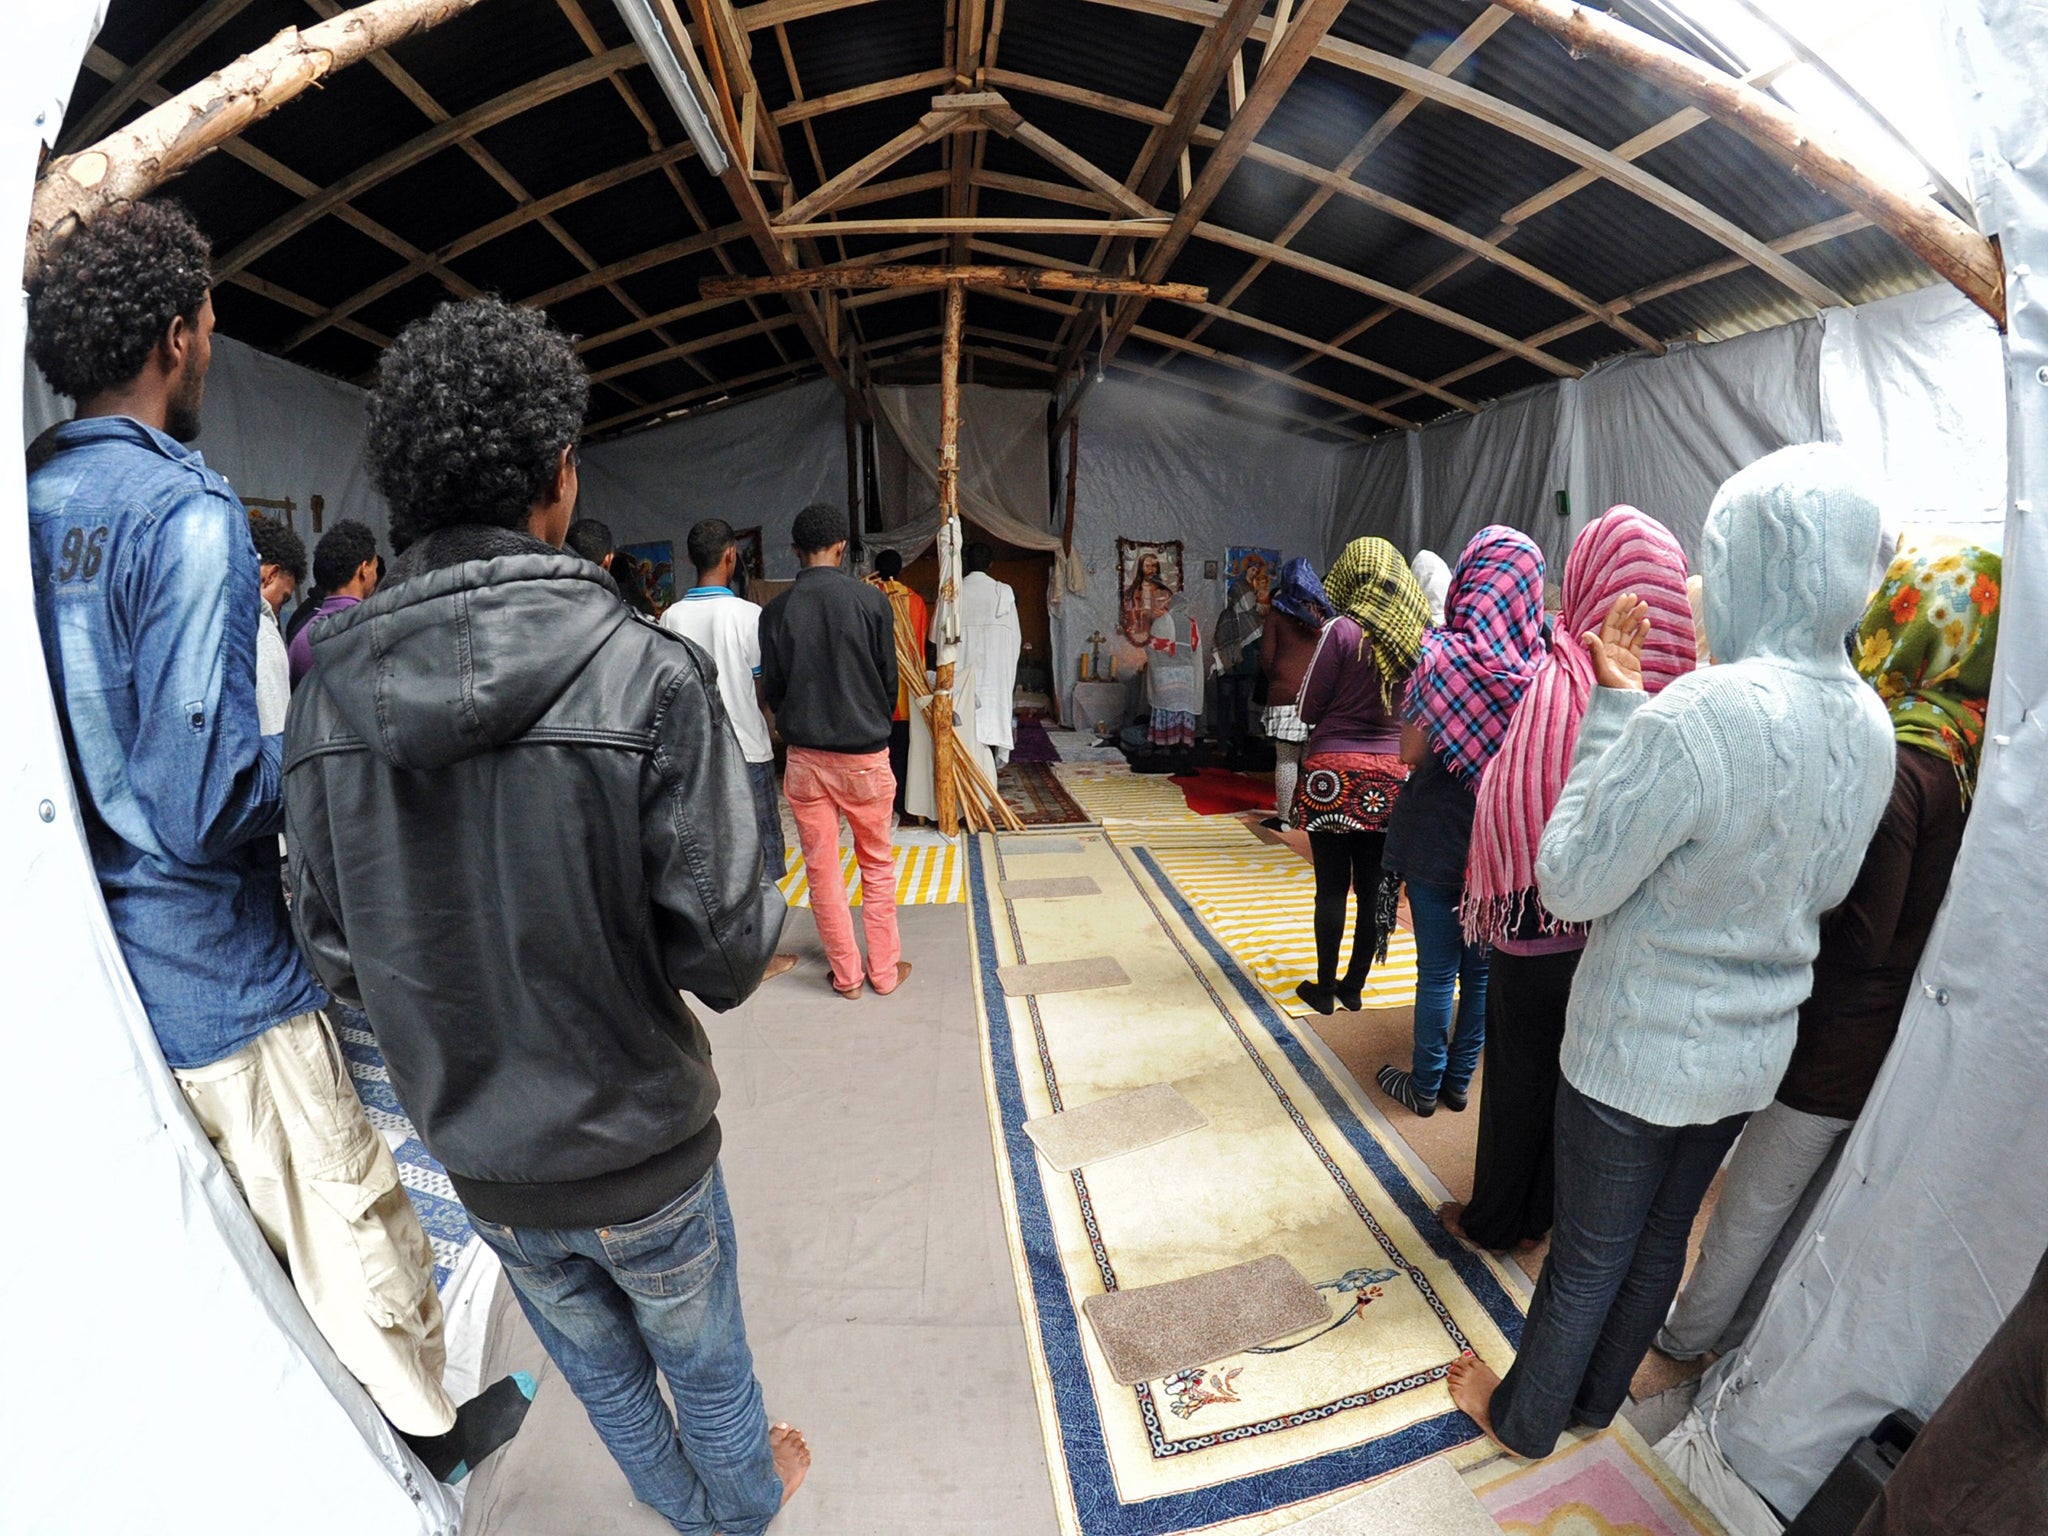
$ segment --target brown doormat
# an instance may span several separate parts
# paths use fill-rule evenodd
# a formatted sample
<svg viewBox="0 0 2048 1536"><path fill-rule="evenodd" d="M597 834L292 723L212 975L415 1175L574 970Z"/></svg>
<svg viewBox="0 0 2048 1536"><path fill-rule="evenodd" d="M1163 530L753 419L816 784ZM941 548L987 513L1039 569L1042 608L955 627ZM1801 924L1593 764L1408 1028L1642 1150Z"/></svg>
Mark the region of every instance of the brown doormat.
<svg viewBox="0 0 2048 1536"><path fill-rule="evenodd" d="M1096 989L1128 985L1129 977L1114 957L1097 956L1072 960L999 966L998 977L1006 996L1018 996Z"/></svg>
<svg viewBox="0 0 2048 1536"><path fill-rule="evenodd" d="M1100 888L1095 880L1088 875L1008 881L1001 882L1000 888L1005 900L1050 899L1100 895Z"/></svg>
<svg viewBox="0 0 2048 1536"><path fill-rule="evenodd" d="M1105 1098L1054 1114L1026 1121L1022 1128L1053 1168L1066 1172L1151 1146L1205 1126L1208 1120L1173 1086L1161 1082Z"/></svg>
<svg viewBox="0 0 2048 1536"><path fill-rule="evenodd" d="M1026 826L1088 825L1093 820L1064 787L1049 764L1013 760L997 772L998 789L1004 800Z"/></svg>
<svg viewBox="0 0 2048 1536"><path fill-rule="evenodd" d="M1160 1284L1087 1297L1082 1306L1107 1359L1113 1380L1122 1385L1134 1385L1214 1362L1330 1320L1328 1303L1288 1260L1278 1255L1268 1255L1239 1265Z"/></svg>

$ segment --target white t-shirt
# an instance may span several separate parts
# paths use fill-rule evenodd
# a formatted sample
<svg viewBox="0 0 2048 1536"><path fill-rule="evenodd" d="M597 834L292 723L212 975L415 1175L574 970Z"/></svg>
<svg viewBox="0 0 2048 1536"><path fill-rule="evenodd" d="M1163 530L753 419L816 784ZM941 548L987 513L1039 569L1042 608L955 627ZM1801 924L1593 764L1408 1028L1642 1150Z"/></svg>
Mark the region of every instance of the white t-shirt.
<svg viewBox="0 0 2048 1536"><path fill-rule="evenodd" d="M721 696L746 759L752 763L771 762L773 754L767 725L756 698L755 681L761 666L759 627L761 608L722 587L693 588L667 608L661 619L662 626L702 647L716 662Z"/></svg>

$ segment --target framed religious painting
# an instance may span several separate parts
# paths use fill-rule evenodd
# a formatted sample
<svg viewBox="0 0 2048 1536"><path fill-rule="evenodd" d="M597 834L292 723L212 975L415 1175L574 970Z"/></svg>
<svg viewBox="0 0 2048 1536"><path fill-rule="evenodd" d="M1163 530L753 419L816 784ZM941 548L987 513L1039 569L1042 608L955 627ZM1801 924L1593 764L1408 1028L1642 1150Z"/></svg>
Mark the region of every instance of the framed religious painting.
<svg viewBox="0 0 2048 1536"><path fill-rule="evenodd" d="M734 531L734 538L739 557L739 564L746 571L748 583L757 583L765 577L765 563L763 531L760 525Z"/></svg>
<svg viewBox="0 0 2048 1536"><path fill-rule="evenodd" d="M1181 540L1147 541L1118 537L1119 631L1128 645L1141 652L1150 640L1155 621L1167 613L1184 586L1184 548Z"/></svg>
<svg viewBox="0 0 2048 1536"><path fill-rule="evenodd" d="M617 546L612 566L612 575L626 601L637 610L657 619L674 600L674 562L672 541Z"/></svg>

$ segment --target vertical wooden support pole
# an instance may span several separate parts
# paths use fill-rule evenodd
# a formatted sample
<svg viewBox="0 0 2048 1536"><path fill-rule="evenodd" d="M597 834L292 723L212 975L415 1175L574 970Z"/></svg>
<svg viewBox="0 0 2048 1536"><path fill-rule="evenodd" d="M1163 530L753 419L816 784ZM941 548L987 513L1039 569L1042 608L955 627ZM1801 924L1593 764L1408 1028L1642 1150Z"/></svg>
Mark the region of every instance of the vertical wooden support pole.
<svg viewBox="0 0 2048 1536"><path fill-rule="evenodd" d="M867 517L861 494L861 452L858 421L852 400L847 398L844 413L848 519L856 547L864 544L863 536L868 530Z"/></svg>
<svg viewBox="0 0 2048 1536"><path fill-rule="evenodd" d="M1063 554L1070 558L1072 554L1076 514L1079 417L1069 419L1069 431L1066 472L1065 505L1065 518L1062 538Z"/></svg>
<svg viewBox="0 0 2048 1536"><path fill-rule="evenodd" d="M941 359L940 436L937 476L940 519L939 656L931 725L935 752L934 775L937 818L942 835L953 836L959 827L953 757L952 687L957 656L959 627L957 613L960 541L958 500L959 369L964 318L964 284L954 280L946 285Z"/></svg>

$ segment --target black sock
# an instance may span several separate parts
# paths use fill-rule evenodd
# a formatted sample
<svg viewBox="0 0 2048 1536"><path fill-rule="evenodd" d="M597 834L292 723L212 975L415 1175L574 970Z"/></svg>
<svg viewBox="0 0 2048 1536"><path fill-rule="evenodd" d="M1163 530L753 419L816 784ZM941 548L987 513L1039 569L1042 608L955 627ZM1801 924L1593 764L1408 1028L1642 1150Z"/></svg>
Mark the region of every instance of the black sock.
<svg viewBox="0 0 2048 1536"><path fill-rule="evenodd" d="M537 1387L534 1377L524 1371L503 1378L459 1407L455 1424L449 1431L435 1437L399 1433L437 1482L458 1483L486 1457L510 1441L518 1433Z"/></svg>

